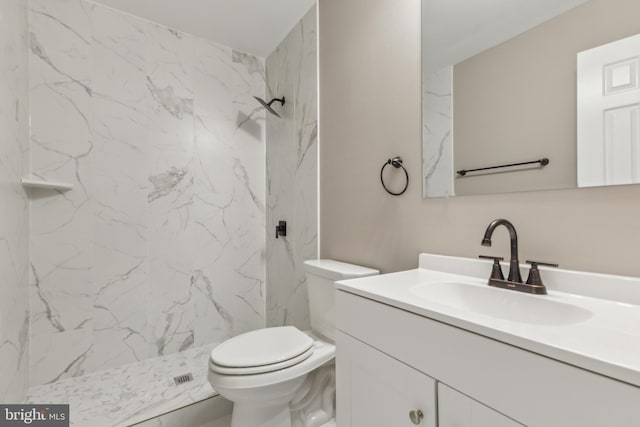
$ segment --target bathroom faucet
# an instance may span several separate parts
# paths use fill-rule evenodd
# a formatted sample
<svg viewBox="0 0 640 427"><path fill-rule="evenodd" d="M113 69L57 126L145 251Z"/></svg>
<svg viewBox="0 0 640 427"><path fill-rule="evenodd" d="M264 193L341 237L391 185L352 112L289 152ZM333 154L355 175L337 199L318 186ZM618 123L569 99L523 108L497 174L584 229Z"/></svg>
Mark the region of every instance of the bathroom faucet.
<svg viewBox="0 0 640 427"><path fill-rule="evenodd" d="M496 219L490 223L486 230L481 244L484 246L492 246L491 238L495 229L501 225L505 226L509 232L511 253L510 262L510 271L505 281L500 264L503 258L497 257L485 256L481 255L480 258L485 259L491 259L494 261L491 274L489 281L489 286L517 290L517 291L540 295L547 294L546 288L542 281L538 267L540 265L551 267L558 267L557 264L544 263L536 261L527 261L531 266L527 282L523 283L520 272L518 256L518 243L516 230L512 223L504 219Z"/></svg>
<svg viewBox="0 0 640 427"><path fill-rule="evenodd" d="M490 223L486 230L481 245L490 247L492 244L491 238L494 231L498 226L503 225L508 229L510 237L511 254L510 257L510 268L507 281L514 283L522 283L522 280L519 267L518 252L518 242L516 230L512 223L505 219L496 219Z"/></svg>

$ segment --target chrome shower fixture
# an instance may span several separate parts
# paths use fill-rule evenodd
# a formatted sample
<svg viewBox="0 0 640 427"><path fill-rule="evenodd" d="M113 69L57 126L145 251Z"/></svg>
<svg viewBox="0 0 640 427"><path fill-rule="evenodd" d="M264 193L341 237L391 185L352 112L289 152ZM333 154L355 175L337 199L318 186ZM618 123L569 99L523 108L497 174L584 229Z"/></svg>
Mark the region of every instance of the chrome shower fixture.
<svg viewBox="0 0 640 427"><path fill-rule="evenodd" d="M275 102L280 102L283 107L285 103L285 97L279 98L275 98L273 99L269 102L268 103L261 98L254 96L255 99L268 111L278 117L282 117L270 106Z"/></svg>

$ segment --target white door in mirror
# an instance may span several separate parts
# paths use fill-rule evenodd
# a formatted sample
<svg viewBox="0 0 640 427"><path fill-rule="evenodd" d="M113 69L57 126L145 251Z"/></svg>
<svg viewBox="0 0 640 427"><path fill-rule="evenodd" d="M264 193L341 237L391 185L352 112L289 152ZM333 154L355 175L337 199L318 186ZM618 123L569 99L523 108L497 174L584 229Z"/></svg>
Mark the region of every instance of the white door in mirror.
<svg viewBox="0 0 640 427"><path fill-rule="evenodd" d="M640 183L640 35L637 35L592 49L578 53L578 138L577 152L578 187L584 187Z"/></svg>

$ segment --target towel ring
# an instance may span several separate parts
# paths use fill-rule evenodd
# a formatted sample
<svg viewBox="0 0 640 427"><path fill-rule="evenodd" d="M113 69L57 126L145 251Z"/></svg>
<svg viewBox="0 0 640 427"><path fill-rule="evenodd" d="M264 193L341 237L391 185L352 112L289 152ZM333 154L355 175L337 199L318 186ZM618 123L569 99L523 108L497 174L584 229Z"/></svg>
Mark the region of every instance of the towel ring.
<svg viewBox="0 0 640 427"><path fill-rule="evenodd" d="M405 193L408 187L409 183L409 175L407 169L404 167L402 158L398 156L388 160L384 164L380 172L380 180L384 189L388 193L392 195L397 196L401 195ZM385 169L388 165L392 165L395 168L401 168L404 172L406 179L406 183L403 190L396 193L389 190L385 184L383 177L383 173Z"/></svg>

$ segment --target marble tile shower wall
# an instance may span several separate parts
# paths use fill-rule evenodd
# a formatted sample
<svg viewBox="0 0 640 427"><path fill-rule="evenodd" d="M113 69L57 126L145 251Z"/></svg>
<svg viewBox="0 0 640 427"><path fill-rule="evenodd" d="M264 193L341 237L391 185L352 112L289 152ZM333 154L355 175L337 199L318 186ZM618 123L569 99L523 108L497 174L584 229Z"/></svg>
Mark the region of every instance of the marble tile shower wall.
<svg viewBox="0 0 640 427"><path fill-rule="evenodd" d="M449 66L435 73L423 76L423 144L422 148L423 156L423 197L429 198L454 196L453 133L453 106L452 102L453 82L453 66Z"/></svg>
<svg viewBox="0 0 640 427"><path fill-rule="evenodd" d="M71 192L32 191L31 207L31 384L42 384L185 349L223 339L265 325L265 177L264 113L251 97L266 92L263 60L84 0L31 0L31 58L30 81L31 111L31 173L37 176L74 183Z"/></svg>
<svg viewBox="0 0 640 427"><path fill-rule="evenodd" d="M28 333L29 321L28 280L29 250L28 197L20 182L28 159L28 44L28 9L24 0L2 0L0 4L0 215L0 403L21 403L28 386L28 360L29 346Z"/></svg>
<svg viewBox="0 0 640 427"><path fill-rule="evenodd" d="M280 109L282 120L272 115L267 116L267 237L267 281L269 285L267 296L267 324L271 326L294 325L303 329L309 329L309 316L305 275L303 261L318 257L318 190L317 61L316 7L314 6L304 17L266 61L268 96L273 97L286 96L286 105ZM288 222L288 238L275 239L274 227L280 219Z"/></svg>

